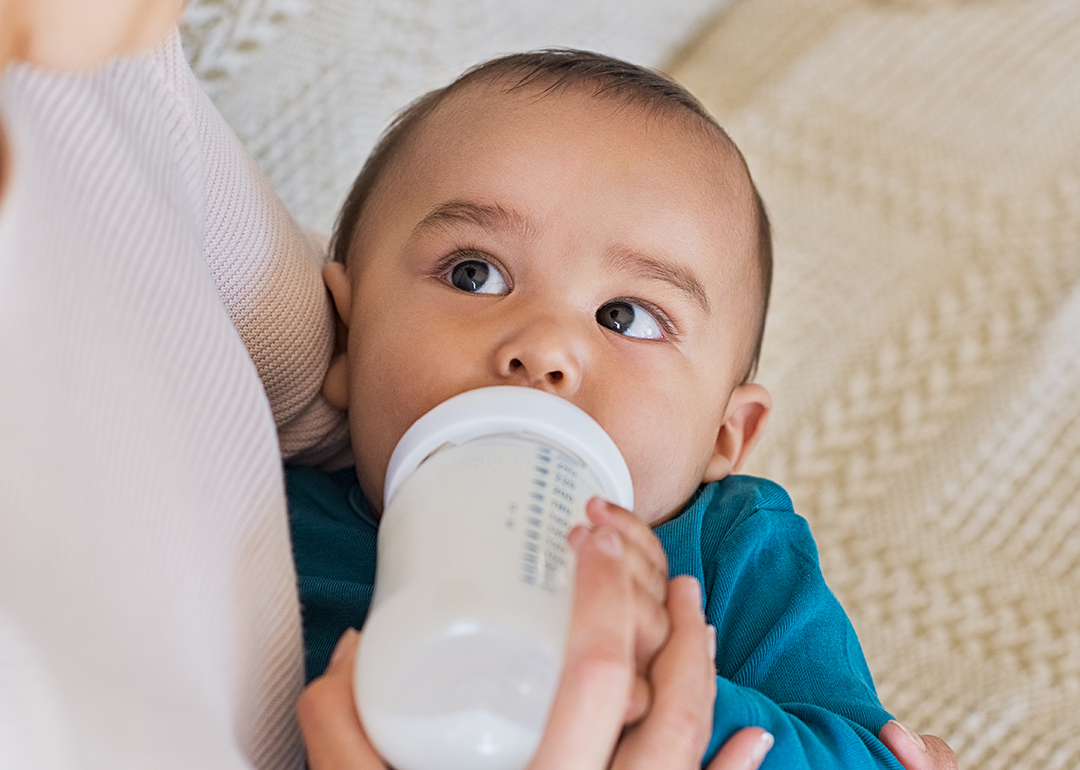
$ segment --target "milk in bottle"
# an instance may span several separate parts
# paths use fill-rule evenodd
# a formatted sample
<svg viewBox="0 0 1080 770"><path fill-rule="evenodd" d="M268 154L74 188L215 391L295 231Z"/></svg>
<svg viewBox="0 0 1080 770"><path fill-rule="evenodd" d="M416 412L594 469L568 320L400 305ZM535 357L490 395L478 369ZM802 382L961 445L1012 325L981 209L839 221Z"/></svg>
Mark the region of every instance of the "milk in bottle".
<svg viewBox="0 0 1080 770"><path fill-rule="evenodd" d="M356 661L356 699L365 731L380 754L398 770L515 770L526 767L539 743L561 671L571 610L575 556L565 538L574 524L585 523L584 504L595 495L632 509L632 487L627 466L611 439L586 413L554 395L522 387L494 387L465 392L437 406L410 427L395 449L388 468L378 542L378 564L374 595Z"/></svg>

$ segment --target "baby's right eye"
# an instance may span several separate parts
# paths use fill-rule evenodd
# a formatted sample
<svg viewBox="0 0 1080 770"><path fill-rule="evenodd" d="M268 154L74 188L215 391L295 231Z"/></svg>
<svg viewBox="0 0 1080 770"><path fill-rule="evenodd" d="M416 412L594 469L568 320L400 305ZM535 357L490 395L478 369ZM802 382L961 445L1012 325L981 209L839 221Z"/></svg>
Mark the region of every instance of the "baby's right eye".
<svg viewBox="0 0 1080 770"><path fill-rule="evenodd" d="M487 262L475 258L459 262L449 269L446 278L453 286L465 292L485 294L504 295L509 293L507 282L499 269Z"/></svg>

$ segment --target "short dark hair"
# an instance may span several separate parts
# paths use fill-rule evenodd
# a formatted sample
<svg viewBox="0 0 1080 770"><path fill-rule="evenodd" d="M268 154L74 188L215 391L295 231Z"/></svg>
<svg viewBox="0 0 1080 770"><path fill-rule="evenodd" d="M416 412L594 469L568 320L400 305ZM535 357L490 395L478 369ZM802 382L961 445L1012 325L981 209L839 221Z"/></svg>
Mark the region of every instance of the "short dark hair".
<svg viewBox="0 0 1080 770"><path fill-rule="evenodd" d="M375 185L419 126L449 97L473 83L508 80L507 93L533 87L540 88L541 95L583 87L591 88L594 96L611 98L666 115L683 116L715 132L729 145L746 168L745 160L726 132L697 99L684 88L660 72L597 53L572 49L545 49L500 57L470 68L449 85L425 94L402 110L384 132L359 173L338 215L330 248L334 260L346 265L358 224ZM756 332L756 342L744 379L749 381L754 375L761 349L771 286L773 259L771 229L765 206L751 178L757 227L757 250L761 300Z"/></svg>

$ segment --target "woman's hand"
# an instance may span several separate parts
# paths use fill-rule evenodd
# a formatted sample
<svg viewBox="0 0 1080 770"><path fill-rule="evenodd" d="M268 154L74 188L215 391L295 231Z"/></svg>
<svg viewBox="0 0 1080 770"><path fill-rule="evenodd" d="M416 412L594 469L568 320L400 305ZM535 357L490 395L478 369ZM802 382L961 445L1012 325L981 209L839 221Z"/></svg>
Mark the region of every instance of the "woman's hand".
<svg viewBox="0 0 1080 770"><path fill-rule="evenodd" d="M574 536L578 556L575 602L564 670L544 737L531 766L535 770L605 770L622 729L636 676L634 649L636 615L633 573L622 536L612 528L603 527ZM365 735L353 701L353 666L360 633L350 629L339 640L325 673L308 686L298 700L297 711L311 770L382 770L385 766Z"/></svg>
<svg viewBox="0 0 1080 770"><path fill-rule="evenodd" d="M611 766L637 676L635 652L638 614L634 558L622 535L609 526L603 526L575 537L578 562L575 603L565 667L549 722L530 770L604 770ZM712 635L701 616L697 583L688 577L674 580L666 602L673 619L670 638L655 658L650 683L655 696L652 708L619 745L614 761L622 768L653 766L696 768L708 739L714 683L711 665ZM352 686L354 658L361 634L349 629L339 641L325 674L311 683L298 700L297 711L311 770L382 770L386 767L367 739L355 709ZM763 730L751 727L733 736L710 766L710 770L753 770L761 763Z"/></svg>
<svg viewBox="0 0 1080 770"><path fill-rule="evenodd" d="M668 584L666 608L671 620L671 633L650 667L649 685L654 697L645 718L623 732L624 718L637 680L636 643L638 616L635 558L622 535L609 526L575 536L578 555L577 592L565 667L549 723L530 770L630 770L655 767L696 769L709 739L715 684L713 669L715 637L701 613L699 587L692 578L680 577ZM305 690L296 706L312 770L382 770L386 767L366 738L353 699L353 666L360 633L349 629L339 641L326 672ZM897 723L888 723L879 736L907 770L956 770L955 756L945 743L931 736L916 739ZM708 770L756 770L772 745L772 735L752 726L732 735L708 766Z"/></svg>
<svg viewBox="0 0 1080 770"><path fill-rule="evenodd" d="M633 595L634 621L634 653L636 669L636 678L625 718L626 723L635 723L645 715L651 705L652 691L648 676L654 658L667 641L671 627L670 617L665 605L668 591L668 566L666 554L652 529L641 519L626 509L598 498L593 498L587 502L586 513L594 527L613 529L622 542L624 564L629 573ZM569 535L570 545L574 548L587 537L589 530L576 527Z"/></svg>
<svg viewBox="0 0 1080 770"><path fill-rule="evenodd" d="M0 26L6 33L0 46L0 68L11 59L21 59L52 68L74 70L96 66L111 56L148 49L159 43L176 21L184 5L184 0L28 0L10 0L0 4Z"/></svg>
<svg viewBox="0 0 1080 770"><path fill-rule="evenodd" d="M308 767L312 770L385 770L385 765L368 740L359 719L353 696L353 670L360 633L354 629L348 629L339 640L323 675L312 681L297 701L297 714L308 756Z"/></svg>

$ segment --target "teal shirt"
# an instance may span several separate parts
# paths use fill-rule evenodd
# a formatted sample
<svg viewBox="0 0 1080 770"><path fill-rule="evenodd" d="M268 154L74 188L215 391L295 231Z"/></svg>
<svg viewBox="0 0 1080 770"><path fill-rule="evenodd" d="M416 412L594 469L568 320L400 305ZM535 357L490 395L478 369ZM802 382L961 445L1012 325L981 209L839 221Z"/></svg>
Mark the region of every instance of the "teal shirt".
<svg viewBox="0 0 1080 770"><path fill-rule="evenodd" d="M689 574L701 582L707 620L717 628L717 697L714 708L712 738L705 761L738 729L755 724L769 731L777 739L762 768L901 768L876 735L890 717L879 702L855 632L821 575L815 545L805 521L794 512L788 495L773 482L736 475L701 488L679 516L654 530L668 555L671 575ZM377 523L351 468L330 474L307 468L289 468L285 474L303 617L306 674L309 680L324 671L337 638L349 627L361 627L367 612L375 576Z"/></svg>

